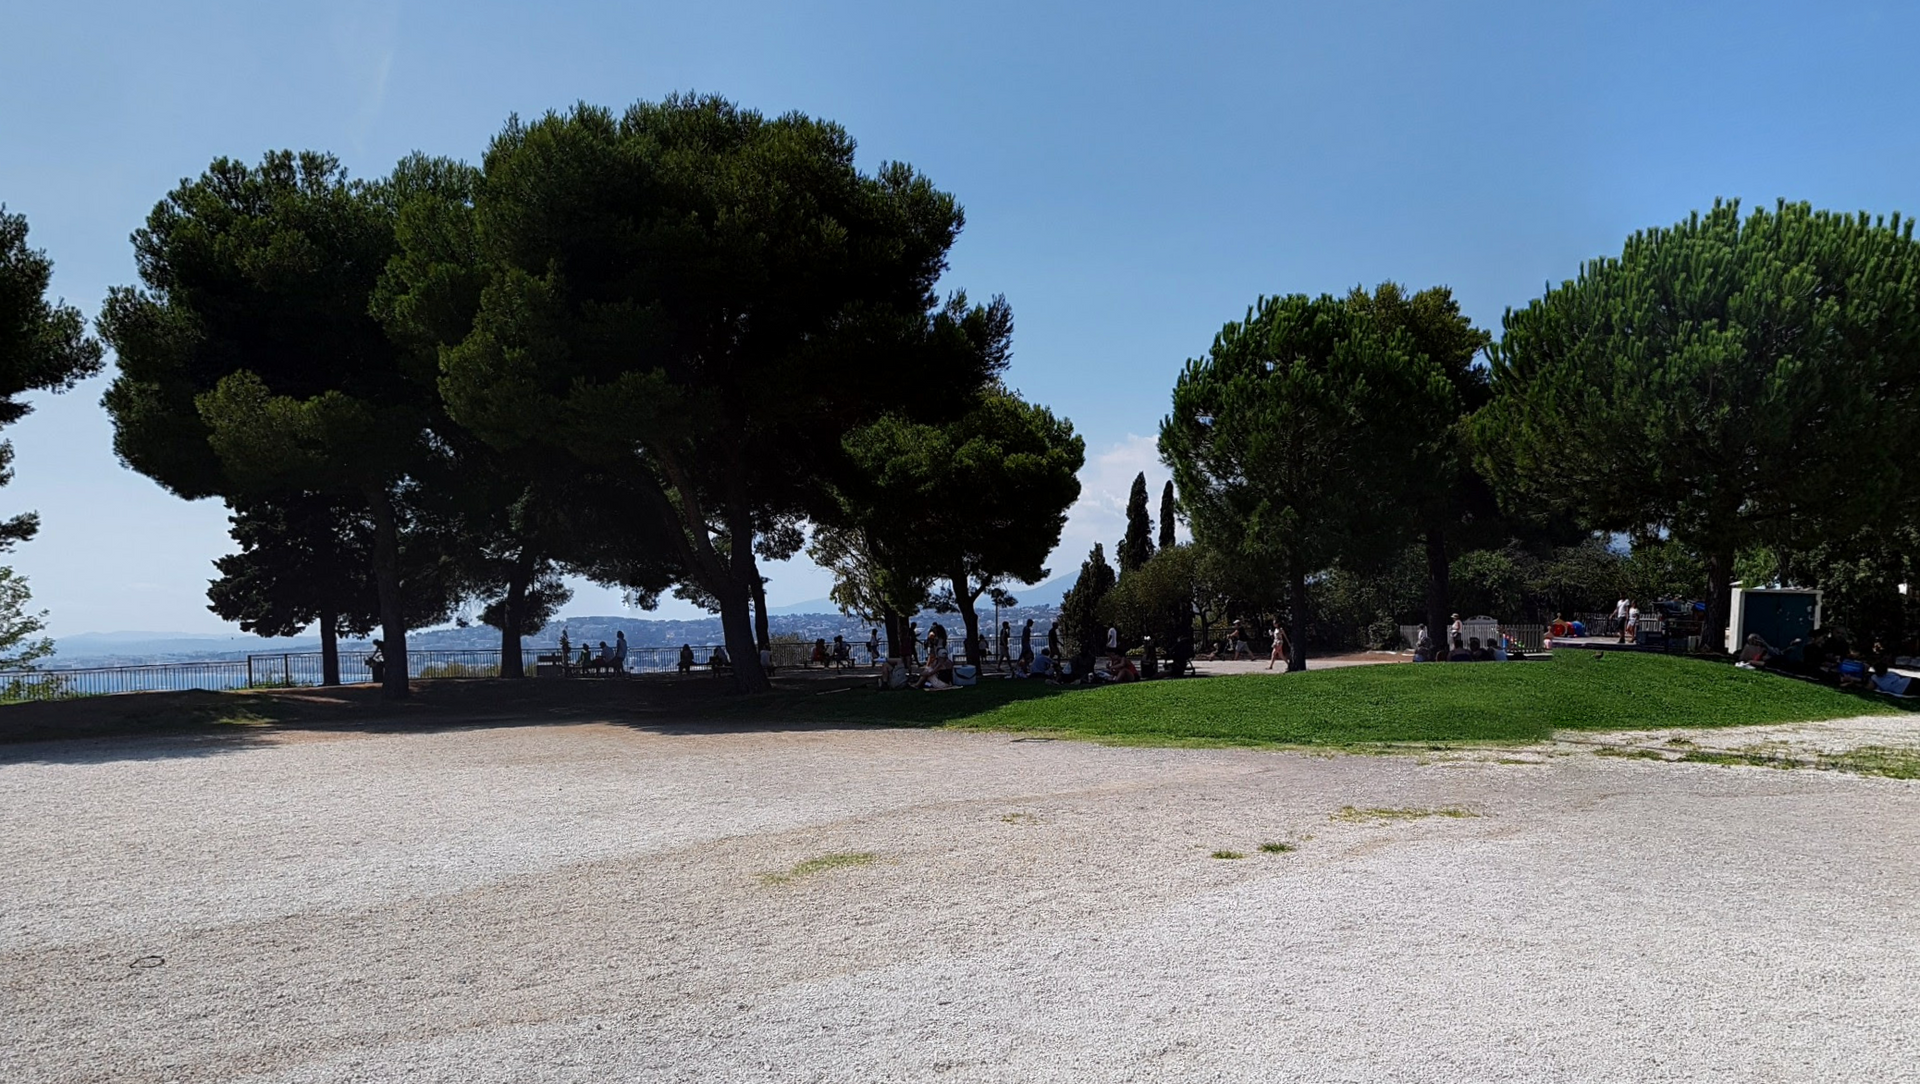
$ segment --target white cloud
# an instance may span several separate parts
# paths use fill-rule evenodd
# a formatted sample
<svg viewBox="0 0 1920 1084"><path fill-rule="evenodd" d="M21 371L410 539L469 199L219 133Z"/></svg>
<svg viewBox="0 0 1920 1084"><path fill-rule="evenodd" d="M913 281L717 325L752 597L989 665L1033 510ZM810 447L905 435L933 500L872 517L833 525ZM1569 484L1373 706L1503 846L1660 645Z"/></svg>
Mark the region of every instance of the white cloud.
<svg viewBox="0 0 1920 1084"><path fill-rule="evenodd" d="M1080 472L1081 496L1068 512L1068 520L1050 564L1051 575L1057 576L1074 572L1096 541L1104 544L1109 562L1114 561L1117 544L1125 532L1125 512L1134 479L1143 472L1147 477L1149 509L1157 539L1162 490L1172 474L1159 460L1156 437L1129 434L1125 439L1090 457ZM1183 541L1191 539L1184 522L1177 527L1177 537Z"/></svg>
<svg viewBox="0 0 1920 1084"><path fill-rule="evenodd" d="M334 49L346 83L357 92L358 106L349 124L350 137L357 151L364 151L364 144L384 109L398 41L399 5L397 0L364 0L364 2L341 5L335 16L332 28Z"/></svg>

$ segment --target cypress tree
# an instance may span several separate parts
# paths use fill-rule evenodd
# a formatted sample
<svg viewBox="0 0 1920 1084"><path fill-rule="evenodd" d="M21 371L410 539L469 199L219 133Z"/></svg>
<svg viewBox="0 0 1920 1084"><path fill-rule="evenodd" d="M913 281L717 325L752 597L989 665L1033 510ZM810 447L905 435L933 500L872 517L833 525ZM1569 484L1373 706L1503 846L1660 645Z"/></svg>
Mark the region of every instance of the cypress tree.
<svg viewBox="0 0 1920 1084"><path fill-rule="evenodd" d="M1154 550L1151 519L1148 510L1147 483L1143 472L1137 475L1132 487L1126 511L1127 528L1117 554L1120 572L1123 575L1143 566L1152 555Z"/></svg>
<svg viewBox="0 0 1920 1084"><path fill-rule="evenodd" d="M1175 494L1173 481L1169 479L1164 486L1160 504L1159 533L1158 545L1162 551L1170 549L1176 544L1175 524Z"/></svg>
<svg viewBox="0 0 1920 1084"><path fill-rule="evenodd" d="M1071 653L1084 644L1096 647L1104 645L1104 613L1106 598L1116 584L1116 574L1106 560L1102 544L1095 543L1074 585L1063 598L1061 605L1060 631L1064 640L1063 649Z"/></svg>

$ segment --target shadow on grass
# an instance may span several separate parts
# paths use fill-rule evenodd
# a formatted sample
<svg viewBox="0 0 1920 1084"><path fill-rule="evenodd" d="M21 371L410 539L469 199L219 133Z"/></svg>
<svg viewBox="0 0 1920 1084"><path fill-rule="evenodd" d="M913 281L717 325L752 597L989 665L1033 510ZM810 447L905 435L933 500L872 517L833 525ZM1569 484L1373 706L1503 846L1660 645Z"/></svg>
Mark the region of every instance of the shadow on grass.
<svg viewBox="0 0 1920 1084"><path fill-rule="evenodd" d="M780 728L785 724L811 724L817 726L868 724L896 727L935 727L967 719L1009 704L1061 696L1085 695L1092 690L1075 686L1058 686L1036 680L1010 680L988 677L975 686L934 693L911 689L881 691L870 681L844 683L822 688L787 688L764 694L711 701L692 717L703 723L727 723L756 728ZM688 732L702 732L700 725L677 727ZM643 723L650 729L666 729Z"/></svg>
<svg viewBox="0 0 1920 1084"><path fill-rule="evenodd" d="M1920 704L1687 660L1618 654L1597 660L1581 653L1534 666L1361 666L1303 674L1181 679L1091 689L987 677L977 686L936 693L879 690L863 675L801 671L780 674L772 693L733 696L728 683L706 676L651 675L629 679L448 679L418 682L410 700L388 703L372 685L317 689L130 694L0 707L0 763L107 761L208 756L255 747L285 732L407 733L597 722L665 736L818 730L860 725L1060 732L1118 744L1376 746L1386 743L1520 743L1542 740L1557 730L1599 730L1794 722L1862 715L1920 712Z"/></svg>

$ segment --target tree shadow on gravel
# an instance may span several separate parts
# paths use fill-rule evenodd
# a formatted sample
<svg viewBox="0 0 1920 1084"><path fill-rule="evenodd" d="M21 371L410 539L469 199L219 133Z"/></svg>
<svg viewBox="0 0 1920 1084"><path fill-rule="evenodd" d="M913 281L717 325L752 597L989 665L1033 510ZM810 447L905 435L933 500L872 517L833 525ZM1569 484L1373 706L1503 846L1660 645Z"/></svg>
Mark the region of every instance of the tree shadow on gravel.
<svg viewBox="0 0 1920 1084"><path fill-rule="evenodd" d="M0 763L86 763L204 757L246 750L302 733L327 734L413 733L599 722L667 736L823 730L854 724L934 726L1016 700L1069 692L1041 683L988 679L979 686L936 694L907 690L881 692L859 672L791 671L776 676L774 691L750 696L735 695L727 681L710 675L638 675L628 678L443 679L418 681L409 700L392 704L372 685L298 689L136 693L0 706Z"/></svg>

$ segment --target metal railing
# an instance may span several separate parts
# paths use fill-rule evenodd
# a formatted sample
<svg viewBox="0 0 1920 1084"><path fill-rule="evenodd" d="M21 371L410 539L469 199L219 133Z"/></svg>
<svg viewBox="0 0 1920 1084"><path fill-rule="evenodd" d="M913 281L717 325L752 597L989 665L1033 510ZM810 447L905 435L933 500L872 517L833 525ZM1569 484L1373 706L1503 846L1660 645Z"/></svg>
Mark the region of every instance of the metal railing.
<svg viewBox="0 0 1920 1084"><path fill-rule="evenodd" d="M0 673L0 699L17 701L58 699L139 691L227 690L247 687L248 659Z"/></svg>
<svg viewBox="0 0 1920 1084"><path fill-rule="evenodd" d="M137 692L316 687L324 682L324 657L319 651L252 654L244 658L172 663L0 672L0 701L48 700ZM409 677L421 680L498 677L502 665L499 649L409 649L408 658ZM613 676L617 671L606 665L580 666L580 649L573 647L564 666L558 645L522 649L526 674L568 677ZM673 672L680 666L680 647L630 647L625 659L624 672L634 674ZM370 682L369 650L357 649L338 652L340 681L347 684ZM811 663L812 643L774 642L771 661L776 668L801 668ZM693 670L708 671L717 645L691 645L694 657ZM864 647L849 652L856 663L864 661Z"/></svg>
<svg viewBox="0 0 1920 1084"><path fill-rule="evenodd" d="M1507 623L1488 620L1463 620L1462 642L1477 638L1484 644L1491 643L1502 632L1512 638L1522 650L1534 652L1543 651L1546 628L1540 625ZM1416 642L1422 625L1399 625L1400 634L1408 648Z"/></svg>

